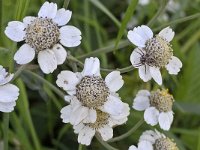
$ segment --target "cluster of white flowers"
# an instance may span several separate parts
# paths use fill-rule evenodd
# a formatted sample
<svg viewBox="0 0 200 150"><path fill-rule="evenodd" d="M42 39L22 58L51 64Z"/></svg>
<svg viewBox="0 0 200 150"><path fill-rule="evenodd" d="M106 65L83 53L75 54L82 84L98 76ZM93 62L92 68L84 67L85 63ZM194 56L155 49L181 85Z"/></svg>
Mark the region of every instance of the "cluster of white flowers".
<svg viewBox="0 0 200 150"><path fill-rule="evenodd" d="M56 83L59 87L66 91L65 100L70 104L62 108L61 113L61 117L64 123L69 123L73 126L74 132L78 134L78 142L85 145L90 145L93 137L97 133L105 142L113 137L113 127L126 123L130 111L129 104L123 103L117 91L125 84L119 71L113 71L106 76L105 80L101 77L100 70L100 62L98 58L86 58L82 72L63 71L58 75ZM45 74L52 73L57 67L57 65L63 64L67 57L67 53L64 47L75 47L81 44L81 33L79 29L70 25L66 25L71 18L72 12L63 8L57 10L57 5L54 3L45 2L40 9L37 17L28 16L23 19L23 22L15 21L9 22L6 28L5 33L10 39L16 42L20 42L24 40L25 42L14 55L14 59L17 63L22 65L31 62L37 53L38 58L38 62L41 69ZM169 74L177 75L182 65L181 61L173 55L173 50L170 42L173 38L175 33L170 27L166 27L157 35L153 36L152 30L147 25L142 25L128 32L128 38L136 47L129 58L134 67L139 69L139 75L142 80L146 82L153 78L159 85L163 84L160 69L164 67L168 70ZM168 90L159 90L150 92L147 90L140 90L137 94L133 102L133 108L140 111L144 111L144 120L149 124L153 126L159 123L161 129L165 130L169 130L173 121L173 115L172 106L174 101L173 96L168 93ZM16 104L19 93L19 89L15 86L9 83L13 77L13 74L8 74L2 66L0 66L0 111L7 112L11 112ZM146 131L140 138L138 148L132 145L128 150L162 150L177 150L176 144L173 141L157 131ZM142 1L146 3L147 1Z"/></svg>
<svg viewBox="0 0 200 150"><path fill-rule="evenodd" d="M56 82L58 86L64 89L69 95L65 97L65 100L69 102L70 104L61 109L61 117L65 123L70 123L73 125L75 133L79 134L78 138L78 142L82 144L89 145L92 139L96 132L100 133L102 139L106 141L113 137L113 131L112 127L118 125L125 123L129 114L129 108L128 104L122 102L119 96L116 92L123 86L124 82L121 75L119 71L114 71L110 73L106 76L105 80L101 77L100 70L100 63L98 58L86 58L84 66L83 71L74 73L70 71L63 71L59 74Z"/></svg>

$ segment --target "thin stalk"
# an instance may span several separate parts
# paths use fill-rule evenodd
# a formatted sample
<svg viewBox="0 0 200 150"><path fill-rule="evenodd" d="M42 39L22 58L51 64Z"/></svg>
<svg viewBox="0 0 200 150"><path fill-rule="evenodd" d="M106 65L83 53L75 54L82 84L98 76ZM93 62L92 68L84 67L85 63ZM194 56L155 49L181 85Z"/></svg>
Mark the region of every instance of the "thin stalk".
<svg viewBox="0 0 200 150"><path fill-rule="evenodd" d="M108 150L119 150L115 148L110 145L106 142L101 139L98 135L95 135L95 136L100 143Z"/></svg>
<svg viewBox="0 0 200 150"><path fill-rule="evenodd" d="M141 120L136 123L138 124L134 124L136 125L132 127L129 131L125 133L120 136L110 139L108 142L114 142L119 141L126 138L131 135L132 135L132 133L136 131L144 122L143 117Z"/></svg>
<svg viewBox="0 0 200 150"><path fill-rule="evenodd" d="M75 58L80 59L84 59L88 57L99 55L103 53L113 52L111 51L113 51L115 47L115 43L114 43L110 45L102 48L100 48L89 53L81 55L82 56L78 56ZM123 40L125 41L121 41L118 46L118 49L128 46L130 44L128 40Z"/></svg>
<svg viewBox="0 0 200 150"><path fill-rule="evenodd" d="M78 150L82 150L83 146L82 144L79 144Z"/></svg>
<svg viewBox="0 0 200 150"><path fill-rule="evenodd" d="M22 73L23 69L24 71L27 65L22 65L22 67L21 65L15 73L13 78L11 82L15 80L21 73Z"/></svg>
<svg viewBox="0 0 200 150"><path fill-rule="evenodd" d="M43 78L37 74L33 72L29 71L25 71L26 73L33 77L37 79L46 85L51 89L62 98L64 98L65 94L58 88Z"/></svg>
<svg viewBox="0 0 200 150"><path fill-rule="evenodd" d="M9 113L4 113L3 117L4 129L3 131L4 135L4 150L8 150L8 139L9 125Z"/></svg>
<svg viewBox="0 0 200 150"><path fill-rule="evenodd" d="M119 71L121 72L119 73L126 73L131 71L135 68L131 65L120 69L116 68L118 69L107 69L101 68L101 71L107 72L111 72L116 70Z"/></svg>
<svg viewBox="0 0 200 150"><path fill-rule="evenodd" d="M63 8L67 9L69 4L70 0L64 0L63 7Z"/></svg>
<svg viewBox="0 0 200 150"><path fill-rule="evenodd" d="M161 5L159 9L152 19L149 21L147 25L150 26L152 26L155 22L159 16L163 14L165 10L166 5L167 7L168 0L161 0Z"/></svg>
<svg viewBox="0 0 200 150"><path fill-rule="evenodd" d="M196 13L196 14L185 17L178 19L175 20L168 23L166 23L154 29L154 31L158 31L163 28L167 26L174 25L172 24L177 24L187 21L198 18L200 18L200 13Z"/></svg>

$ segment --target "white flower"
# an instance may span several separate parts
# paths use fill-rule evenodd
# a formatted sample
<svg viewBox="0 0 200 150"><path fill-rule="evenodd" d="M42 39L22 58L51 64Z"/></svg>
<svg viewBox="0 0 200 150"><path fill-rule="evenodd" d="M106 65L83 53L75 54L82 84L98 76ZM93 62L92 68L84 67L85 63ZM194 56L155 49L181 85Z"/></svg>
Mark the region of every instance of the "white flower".
<svg viewBox="0 0 200 150"><path fill-rule="evenodd" d="M10 112L14 110L14 106L16 105L16 100L17 100L19 95L19 91L18 87L17 87L14 85L9 83L12 79L14 75L13 74L9 74L0 64L0 111L3 112Z"/></svg>
<svg viewBox="0 0 200 150"><path fill-rule="evenodd" d="M150 2L150 0L139 0L139 4L142 5L148 5Z"/></svg>
<svg viewBox="0 0 200 150"><path fill-rule="evenodd" d="M130 57L130 60L133 66L139 69L139 75L141 79L145 82L149 81L152 77L160 86L162 83L162 78L161 74L160 69L164 67L168 70L169 74L172 74L177 75L180 70L182 66L181 62L177 57L173 56L173 50L169 42L173 39L174 35L174 33L170 27L164 28L159 34L154 37L153 38L153 33L151 29L147 26L143 25L142 26L136 27L132 30L128 32L128 38L131 42L137 46L137 47L132 53Z"/></svg>
<svg viewBox="0 0 200 150"><path fill-rule="evenodd" d="M144 132L143 133L140 137L138 145L138 148L134 147L136 146L132 146L128 149L131 150L178 150L178 148L172 139L171 139L167 137L163 134L157 131L158 130L152 131L153 130L149 130Z"/></svg>
<svg viewBox="0 0 200 150"><path fill-rule="evenodd" d="M168 93L168 90L161 90L163 91L158 90L150 92L146 90L140 90L137 94L133 102L133 108L137 110L141 111L145 110L144 114L144 118L147 123L153 126L159 123L160 127L164 130L169 130L173 121L173 115L172 106L174 101L173 96Z"/></svg>
<svg viewBox="0 0 200 150"><path fill-rule="evenodd" d="M128 104L123 104L123 110L118 116L109 114L101 111L99 110L96 111L97 117L96 121L93 123L84 123L82 122L77 125L75 125L73 126L74 130L74 132L78 134L78 142L84 145L90 145L92 139L96 132L97 133L98 133L105 142L113 137L113 126L115 126L123 124L127 121L127 117L129 114L129 108Z"/></svg>
<svg viewBox="0 0 200 150"><path fill-rule="evenodd" d="M17 21L13 21L9 22L6 28L5 33L12 41L19 42L25 40L25 44L21 46L15 54L14 59L18 64L26 64L30 62L34 59L35 55L38 54L38 61L39 65L43 72L47 74L53 72L57 67L57 65L63 64L67 56L67 51L61 46L63 45L67 47L73 47L78 46L81 42L81 33L79 29L75 27L70 25L66 25L69 21L72 15L72 12L63 8L57 10L57 4L53 3L45 2L40 9L38 13L38 17L34 17L30 16L23 18L23 22ZM64 26L60 28L60 26Z"/></svg>
<svg viewBox="0 0 200 150"><path fill-rule="evenodd" d="M116 116L120 115L124 110L124 104L116 92L123 86L124 81L123 81L119 71L114 71L110 73L106 76L105 81L102 78L100 74L100 63L98 58L86 58L83 71L80 73L74 73L70 71L63 71L59 74L56 82L58 86L64 89L69 95L64 98L71 103L60 111L62 112L61 118L63 118L63 122L67 123L69 122L74 125L76 125L83 121L83 123L94 123L97 117L96 114L96 110L98 109L111 115ZM68 114L69 116L65 115Z"/></svg>

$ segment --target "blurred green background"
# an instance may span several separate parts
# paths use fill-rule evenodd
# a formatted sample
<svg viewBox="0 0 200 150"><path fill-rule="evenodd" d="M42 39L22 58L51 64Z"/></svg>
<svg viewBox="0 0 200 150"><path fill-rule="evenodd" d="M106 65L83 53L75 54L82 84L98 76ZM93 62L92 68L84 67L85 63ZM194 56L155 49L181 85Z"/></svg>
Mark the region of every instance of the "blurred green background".
<svg viewBox="0 0 200 150"><path fill-rule="evenodd" d="M171 94L173 94L176 101L174 107L174 120L171 130L165 133L174 139L180 150L200 150L200 0L172 0L165 6L165 0L150 0L149 4L145 5L140 4L134 5L134 0L70 0L53 0L52 2L58 3L58 8L67 7L73 12L72 19L69 23L74 25L82 31L82 43L79 47L67 49L71 55L83 62L86 57L93 56L100 57L103 77L110 72L106 69L124 68L131 65L129 59L131 53L134 47L127 39L126 35L128 30L138 25L147 24L157 33L163 28L170 25L176 33L172 43L174 51L174 55L180 58L183 63L183 67L177 76L170 76L164 68L162 72L164 83L162 87L160 87L153 81L145 84L138 76L138 71L135 69L129 72L124 72L123 77L125 84L119 93L123 101L129 103L131 108L133 99L138 90L143 89L153 90L158 88L168 88ZM68 124L64 124L60 118L60 109L67 104L59 95L54 86L58 73L62 70L72 70L74 63L68 60L51 75L44 75L37 66L37 61L35 60L27 67L32 73L24 71L20 73L20 76L14 81L20 89L20 96L17 102L14 112L10 113L9 144L9 150L76 150L81 148L77 142L77 136L73 131L72 126ZM4 31L9 21L16 20L21 20L26 16L36 16L39 9L45 0L0 0L0 64L15 73L20 67L13 62L13 54L19 48L22 43L17 44L11 41L5 36ZM120 150L127 150L130 145L137 144L139 137L144 130L154 129L144 123L139 129L130 136L120 141L110 144ZM114 137L122 134L126 132L138 122L143 116L143 112L138 112L132 109L127 124L114 128ZM83 146L82 149L87 150L101 150L105 149L94 137L91 146L87 147ZM1 113L0 126L0 140L1 146L3 141L3 113ZM79 66L78 71L83 70ZM161 131L158 126L156 128Z"/></svg>

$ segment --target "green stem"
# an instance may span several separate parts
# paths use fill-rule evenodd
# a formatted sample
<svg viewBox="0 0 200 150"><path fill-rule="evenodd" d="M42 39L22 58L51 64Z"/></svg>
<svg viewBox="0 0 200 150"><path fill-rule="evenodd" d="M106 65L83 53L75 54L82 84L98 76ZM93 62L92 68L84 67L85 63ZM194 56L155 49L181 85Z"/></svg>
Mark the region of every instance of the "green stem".
<svg viewBox="0 0 200 150"><path fill-rule="evenodd" d="M113 52L111 51L113 51L115 47L115 43L114 43L110 45L102 48L100 48L89 53L81 55L82 56L78 56L75 58L80 59L84 59L88 57L99 55L103 53ZM129 45L130 44L128 40L123 40L125 41L121 41L118 45L118 49L120 49Z"/></svg>
<svg viewBox="0 0 200 150"><path fill-rule="evenodd" d="M132 127L129 131L125 133L120 136L110 139L108 142L114 142L119 141L123 139L128 137L128 136L132 135L132 133L136 131L144 122L143 117L140 121L139 120L137 124L134 124L136 125Z"/></svg>
<svg viewBox="0 0 200 150"><path fill-rule="evenodd" d="M115 148L110 145L106 142L101 139L102 138L97 135L95 135L95 136L100 143L108 150L119 150Z"/></svg>
<svg viewBox="0 0 200 150"><path fill-rule="evenodd" d="M70 0L64 0L63 7L63 8L67 9L69 4Z"/></svg>
<svg viewBox="0 0 200 150"><path fill-rule="evenodd" d="M167 7L168 0L161 0L161 5L159 9L152 19L149 21L147 25L150 26L152 26L155 22L159 16L163 14L165 10L166 5Z"/></svg>
<svg viewBox="0 0 200 150"><path fill-rule="evenodd" d="M196 13L196 14L185 17L178 19L175 20L168 23L166 23L154 29L154 31L158 31L167 26L174 25L172 24L177 24L187 21L198 18L200 18L200 13Z"/></svg>
<svg viewBox="0 0 200 150"><path fill-rule="evenodd" d="M4 135L4 150L8 150L8 140L9 126L9 113L4 113L3 117L4 129L3 131Z"/></svg>
<svg viewBox="0 0 200 150"><path fill-rule="evenodd" d="M82 150L83 146L82 144L79 144L78 150Z"/></svg>
<svg viewBox="0 0 200 150"><path fill-rule="evenodd" d="M24 65L20 66L16 72L15 71L14 76L11 82L15 80L22 72L26 67L28 65Z"/></svg>
<svg viewBox="0 0 200 150"><path fill-rule="evenodd" d="M30 71L25 71L26 73L33 77L37 79L46 85L56 93L62 98L64 98L65 94L58 88L43 78L37 74Z"/></svg>

